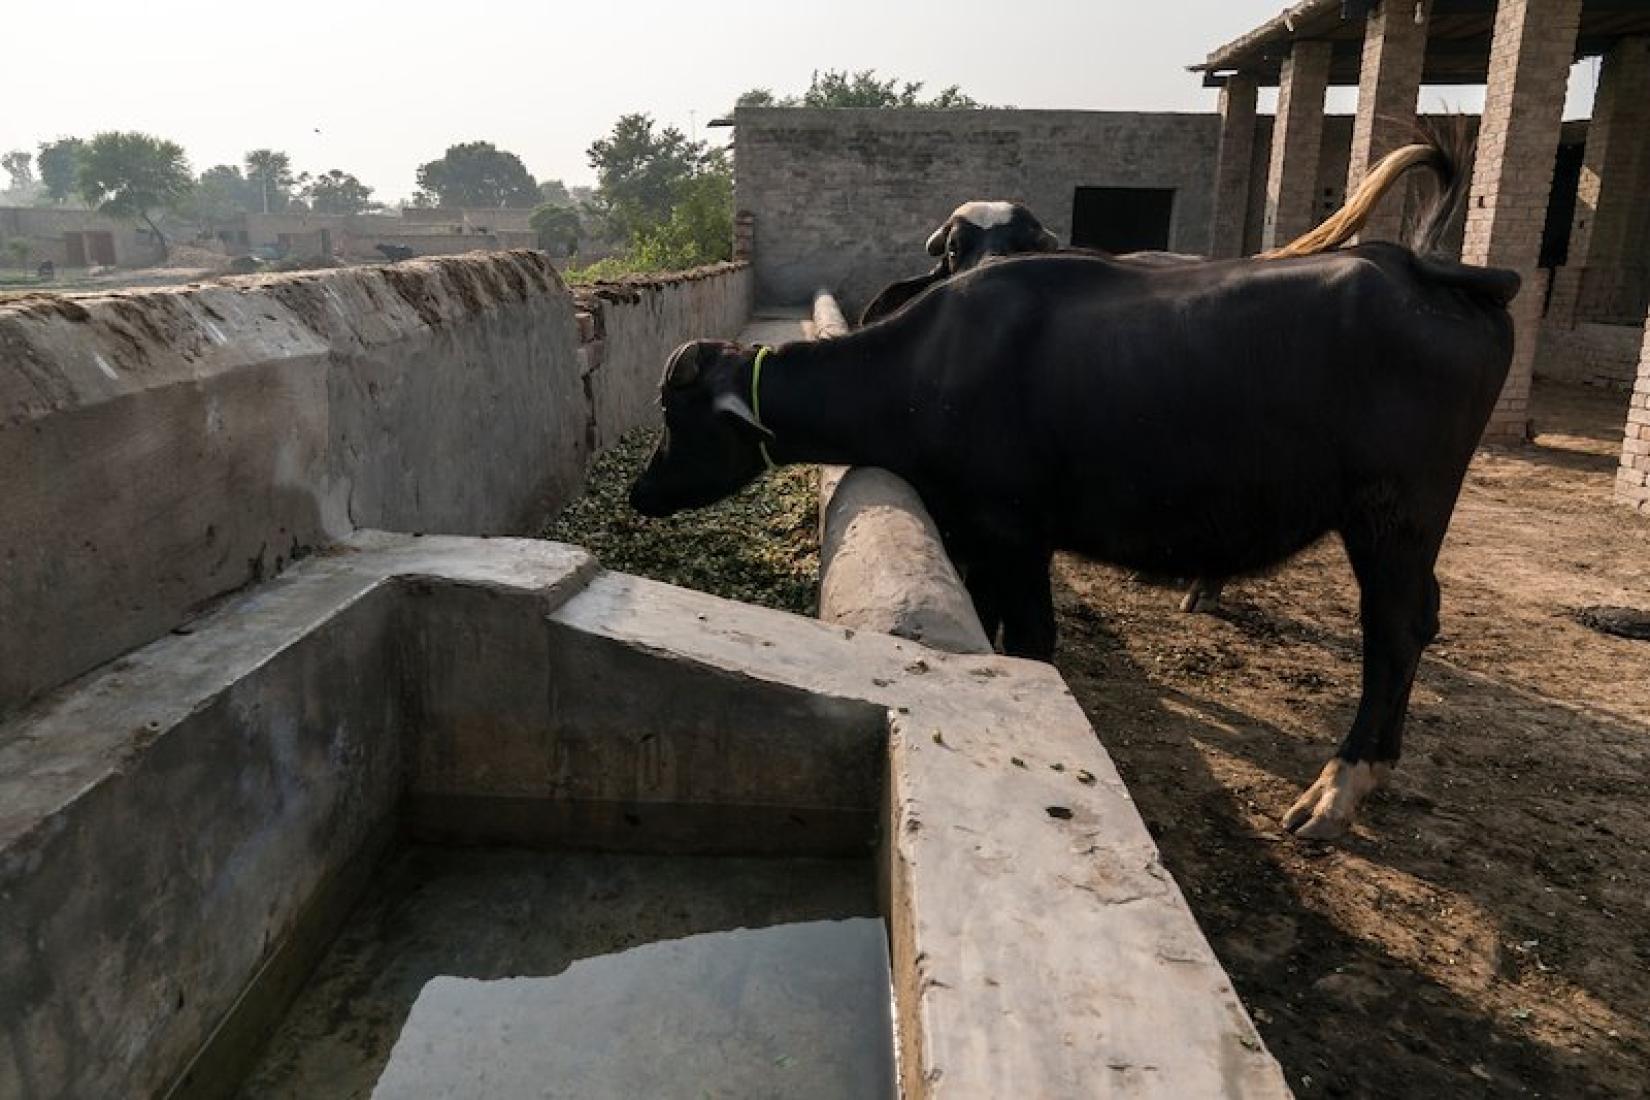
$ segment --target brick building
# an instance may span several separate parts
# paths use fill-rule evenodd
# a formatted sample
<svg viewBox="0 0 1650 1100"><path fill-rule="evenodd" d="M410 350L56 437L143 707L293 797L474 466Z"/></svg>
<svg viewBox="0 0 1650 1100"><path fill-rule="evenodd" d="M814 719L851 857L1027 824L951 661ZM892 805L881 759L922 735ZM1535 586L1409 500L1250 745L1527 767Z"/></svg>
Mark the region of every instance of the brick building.
<svg viewBox="0 0 1650 1100"><path fill-rule="evenodd" d="M160 256L160 246L142 223L114 218L93 210L48 206L36 207L0 207L0 242L22 242L26 247L20 263L30 269L47 260L59 267L82 268L93 266L139 266L157 261ZM160 214L157 219L168 234L182 231L176 220ZM0 256L0 264L12 264L12 255Z"/></svg>
<svg viewBox="0 0 1650 1100"><path fill-rule="evenodd" d="M1221 150L1216 169L1215 254L1244 252L1252 217L1246 173L1253 173L1257 88L1276 85L1279 103L1263 182L1261 243L1286 239L1312 219L1309 207L1319 192L1326 87L1356 84L1359 96L1346 171L1350 185L1380 156L1408 139L1422 84L1483 84L1486 98L1460 251L1466 261L1514 268L1524 274L1526 288L1512 306L1518 335L1513 367L1486 435L1492 441L1521 441L1528 430L1530 381L1535 371L1625 387L1633 384L1617 488L1621 500L1650 513L1650 346L1643 335L1650 302L1650 4L1641 0L1306 0L1213 53L1197 68L1220 90ZM1583 136L1561 121L1571 64L1583 57L1602 58L1593 116ZM1388 204L1370 234L1393 235L1402 204Z"/></svg>
<svg viewBox="0 0 1650 1100"><path fill-rule="evenodd" d="M1519 339L1511 374L1486 435L1490 441L1520 441L1528 431L1530 382L1534 373L1636 391L1632 397L1618 488L1622 499L1650 513L1650 365L1643 332L1650 303L1650 0L1305 0L1193 66L1221 95L1213 114L1070 111L916 111L743 108L736 111L736 246L753 261L758 300L777 304L804 301L817 287L830 287L854 310L886 283L926 269L921 243L958 202L999 197L1026 202L1063 241L1118 251L1155 247L1216 256L1247 255L1296 236L1321 220L1382 155L1410 139L1422 84L1484 84L1486 98L1467 214L1445 239L1470 262L1513 267L1524 275L1526 288L1513 307ZM1569 70L1579 57L1603 58L1592 120L1561 122ZM1406 202L1389 198L1377 210L1365 237L1396 237L1403 227ZM1331 84L1359 87L1355 116L1325 116L1325 93ZM1275 114L1257 113L1258 89L1279 88Z"/></svg>

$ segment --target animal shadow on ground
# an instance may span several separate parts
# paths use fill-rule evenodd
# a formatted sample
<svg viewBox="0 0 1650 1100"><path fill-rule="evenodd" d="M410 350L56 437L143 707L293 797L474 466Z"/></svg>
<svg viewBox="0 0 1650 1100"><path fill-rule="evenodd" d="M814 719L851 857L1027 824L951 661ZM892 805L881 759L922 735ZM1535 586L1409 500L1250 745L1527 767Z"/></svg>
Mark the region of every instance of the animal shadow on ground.
<svg viewBox="0 0 1650 1100"><path fill-rule="evenodd" d="M1637 1094L1646 1086L1650 929L1644 920L1644 884L1650 881L1641 790L1650 732L1641 722L1546 700L1526 688L1426 657L1411 708L1405 758L1390 789L1375 796L1354 833L1333 846L1298 842L1279 829L1282 812L1328 758L1357 705L1358 634L1263 608L1231 593L1218 619L1159 609L1161 627L1137 630L1105 594L1130 591L1118 573L1089 582L1097 565L1069 567L1081 590L1056 578L1062 640L1057 662L1116 763L1176 879L1294 1089L1302 1096L1599 1096ZM1272 707L1204 683L1220 679L1276 684Z"/></svg>

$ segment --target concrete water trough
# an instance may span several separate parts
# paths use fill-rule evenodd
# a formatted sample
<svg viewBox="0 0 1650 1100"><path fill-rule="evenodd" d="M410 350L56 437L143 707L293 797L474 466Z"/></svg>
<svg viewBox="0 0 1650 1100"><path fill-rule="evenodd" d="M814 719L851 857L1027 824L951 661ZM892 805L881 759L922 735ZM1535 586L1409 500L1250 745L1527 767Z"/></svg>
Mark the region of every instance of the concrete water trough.
<svg viewBox="0 0 1650 1100"><path fill-rule="evenodd" d="M1287 1090L1078 706L1050 667L991 656L960 656L603 571L585 552L554 543L361 533L38 702L0 730L0 1096L368 1095L513 1095L522 1084L551 1094L996 1096L1000 1095L1284 1096Z"/></svg>

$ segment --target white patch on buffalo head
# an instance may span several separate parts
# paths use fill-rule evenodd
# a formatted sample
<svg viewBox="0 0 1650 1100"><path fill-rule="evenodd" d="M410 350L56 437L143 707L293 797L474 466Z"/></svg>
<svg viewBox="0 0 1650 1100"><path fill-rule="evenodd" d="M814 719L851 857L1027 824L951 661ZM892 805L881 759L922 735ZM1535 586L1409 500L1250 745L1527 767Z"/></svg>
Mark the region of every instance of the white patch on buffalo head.
<svg viewBox="0 0 1650 1100"><path fill-rule="evenodd" d="M962 204L929 236L925 248L930 255L942 255L950 227L959 220L966 221L981 229L988 229L1009 223L1013 218L1015 204L1005 201L983 201L977 200Z"/></svg>
<svg viewBox="0 0 1650 1100"><path fill-rule="evenodd" d="M983 230L1008 223L1012 218L1015 207L1013 203L1005 201L972 201L959 206L953 213L952 218L966 220Z"/></svg>

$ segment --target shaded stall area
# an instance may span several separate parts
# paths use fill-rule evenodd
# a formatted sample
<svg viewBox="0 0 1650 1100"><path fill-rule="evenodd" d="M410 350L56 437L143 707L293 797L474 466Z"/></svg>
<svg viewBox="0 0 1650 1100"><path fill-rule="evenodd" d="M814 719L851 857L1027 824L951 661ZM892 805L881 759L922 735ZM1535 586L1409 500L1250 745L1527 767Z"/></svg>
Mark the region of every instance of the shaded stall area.
<svg viewBox="0 0 1650 1100"><path fill-rule="evenodd" d="M1218 617L1176 614L1174 590L1143 586L1118 571L1066 556L1057 567L1057 600L1063 641L1056 661L1115 761L1206 932L1298 1095L1638 1095L1650 1060L1650 905L1650 825L1643 813L1642 781L1650 762L1650 644L1597 633L1576 620L1582 606L1642 602L1650 588L1650 529L1611 501L1621 397L1586 387L1537 383L1533 410L1546 429L1528 449L1482 452L1474 462L1440 562L1443 634L1421 663L1402 764L1349 839L1333 848L1298 844L1279 831L1278 820L1350 720L1360 675L1355 585L1341 549L1331 540L1269 578L1233 586Z"/></svg>

